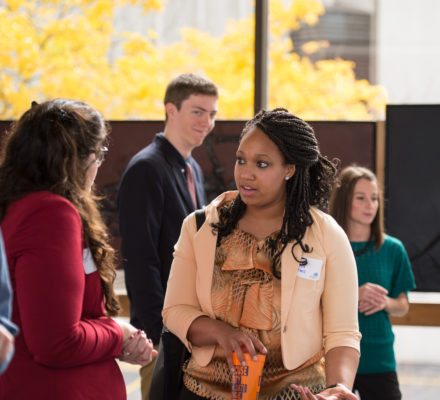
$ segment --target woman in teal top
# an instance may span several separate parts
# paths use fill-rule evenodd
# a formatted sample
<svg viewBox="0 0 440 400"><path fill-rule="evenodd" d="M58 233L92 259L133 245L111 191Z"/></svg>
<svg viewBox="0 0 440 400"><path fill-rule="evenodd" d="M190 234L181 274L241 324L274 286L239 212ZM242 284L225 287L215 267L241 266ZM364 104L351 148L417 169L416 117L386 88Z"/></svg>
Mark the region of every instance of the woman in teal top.
<svg viewBox="0 0 440 400"><path fill-rule="evenodd" d="M338 182L333 191L330 206L330 212L347 234L350 240L357 264L359 285L359 326L362 334L361 347L361 356L354 387L359 393L361 400L399 400L401 396L396 371L396 364L393 347L394 339L389 315L402 316L406 314L409 308L407 292L415 287L414 279L407 253L401 241L384 233L383 220L383 203L376 176L368 169L357 166L349 166L341 171Z"/></svg>

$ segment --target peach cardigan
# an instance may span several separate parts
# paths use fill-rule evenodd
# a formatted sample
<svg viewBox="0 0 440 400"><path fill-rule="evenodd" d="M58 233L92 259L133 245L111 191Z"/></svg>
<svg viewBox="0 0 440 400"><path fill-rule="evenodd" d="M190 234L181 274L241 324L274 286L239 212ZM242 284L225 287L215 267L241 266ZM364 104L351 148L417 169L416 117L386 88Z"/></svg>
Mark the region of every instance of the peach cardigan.
<svg viewBox="0 0 440 400"><path fill-rule="evenodd" d="M303 257L323 261L319 279L312 280L297 276L299 264L291 254L292 244L288 244L281 257L281 291L281 318L282 334L281 343L284 366L290 370L298 367L317 353L324 347L326 353L333 348L341 346L352 347L359 351L360 337L357 313L358 294L357 273L354 257L347 236L332 217L312 207L311 211L314 222L307 230L303 242L309 245L312 253L303 253L299 246L295 247L294 252L298 261ZM188 348L199 365L206 366L211 360L215 346L196 347L191 345L186 338L189 327L196 318L203 315L214 318L211 300L211 288L217 237L212 231L211 223L218 221L217 207L226 200L234 198L238 192L225 192L205 208L206 221L197 232L194 214L189 215L184 221L179 239L176 245L164 303L163 316L164 323Z"/></svg>

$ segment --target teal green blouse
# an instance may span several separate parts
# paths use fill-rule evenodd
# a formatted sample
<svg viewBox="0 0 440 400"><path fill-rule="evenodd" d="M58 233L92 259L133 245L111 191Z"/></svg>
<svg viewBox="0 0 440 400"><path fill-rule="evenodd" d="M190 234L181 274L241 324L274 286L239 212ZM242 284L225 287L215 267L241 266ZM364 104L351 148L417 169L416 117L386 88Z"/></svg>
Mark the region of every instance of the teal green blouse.
<svg viewBox="0 0 440 400"><path fill-rule="evenodd" d="M357 266L359 287L368 282L380 285L388 290L388 297L397 298L403 292L407 293L415 287L414 278L407 253L401 241L385 234L385 240L379 250L374 251L374 243L370 242L368 250L364 253L355 257ZM394 341L394 336L388 314L383 310L369 316L359 313L359 327L362 334L361 347L361 355L358 373L375 373L396 371L396 364L393 347ZM361 252L365 247L367 242L350 242L354 252Z"/></svg>

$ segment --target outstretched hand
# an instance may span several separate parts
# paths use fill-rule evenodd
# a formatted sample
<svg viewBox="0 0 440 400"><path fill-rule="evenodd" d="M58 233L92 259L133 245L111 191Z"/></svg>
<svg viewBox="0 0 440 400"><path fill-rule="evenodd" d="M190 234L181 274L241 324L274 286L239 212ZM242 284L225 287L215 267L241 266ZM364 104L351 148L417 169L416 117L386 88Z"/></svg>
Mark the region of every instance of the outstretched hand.
<svg viewBox="0 0 440 400"><path fill-rule="evenodd" d="M338 385L335 387L326 389L318 394L314 395L307 387L300 386L293 384L289 385L297 392L302 400L343 400L357 400L357 397L347 388L343 385Z"/></svg>

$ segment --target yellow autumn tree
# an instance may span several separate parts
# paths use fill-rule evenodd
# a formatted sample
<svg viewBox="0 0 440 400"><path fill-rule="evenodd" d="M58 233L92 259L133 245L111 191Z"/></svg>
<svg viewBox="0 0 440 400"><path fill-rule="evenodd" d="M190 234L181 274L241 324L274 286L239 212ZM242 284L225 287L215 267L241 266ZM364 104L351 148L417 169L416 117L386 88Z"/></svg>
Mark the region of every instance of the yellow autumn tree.
<svg viewBox="0 0 440 400"><path fill-rule="evenodd" d="M126 44L126 54L117 64L117 79L121 79L120 85L127 84L127 76L131 83L132 91L121 94L118 107L122 115L146 115L147 111L155 110L154 117L162 118L163 108L160 95L148 98L147 93L163 93L166 83L176 74L183 71L198 71L204 73L216 82L221 89L219 104L219 117L232 119L249 118L253 112L254 30L254 17L238 21L231 21L226 27L224 35L218 38L191 28L182 29L182 41L160 48L154 47L154 37L145 38L138 35ZM386 101L385 91L382 87L371 85L365 80L356 80L353 62L339 59L322 61L313 64L308 57L300 57L293 51L291 42L287 35L290 29L299 29L301 23L314 24L325 11L320 0L295 0L286 6L282 0L270 0L269 108L284 106L306 119L349 119L362 120L382 118ZM323 43L309 47L316 51Z"/></svg>
<svg viewBox="0 0 440 400"><path fill-rule="evenodd" d="M56 97L71 97L85 100L104 111L108 109L116 90L112 83L113 75L112 66L107 53L114 39L112 23L113 12L116 6L127 4L137 4L142 6L146 12L152 9L160 9L162 0L118 0L114 1L102 0L4 0L0 5L0 119L16 118L29 107L31 100L40 100Z"/></svg>
<svg viewBox="0 0 440 400"><path fill-rule="evenodd" d="M220 39L191 28L182 29L180 41L162 46L156 45L156 33L147 29L144 34L124 32L118 39L111 23L115 5L139 3L147 11L160 8L163 1L120 0L116 2L101 0L39 1L6 1L8 7L0 8L0 33L2 38L8 33L8 46L0 49L0 118L14 118L28 107L30 100L64 96L83 99L101 110L107 119L163 119L162 97L167 83L177 74L190 71L203 73L216 82L222 90L219 105L219 117L225 119L249 118L253 112L254 16L238 21L230 21ZM270 0L269 107L284 106L306 119L374 119L382 117L385 103L385 93L381 87L370 85L366 80L356 80L352 61L330 60L313 63L306 57L300 57L295 53L287 34L292 29L298 29L301 23L314 24L325 11L320 0L293 0L286 6L284 0ZM109 51L116 40L123 40L122 55L110 60ZM309 52L318 49L320 44L309 44Z"/></svg>

